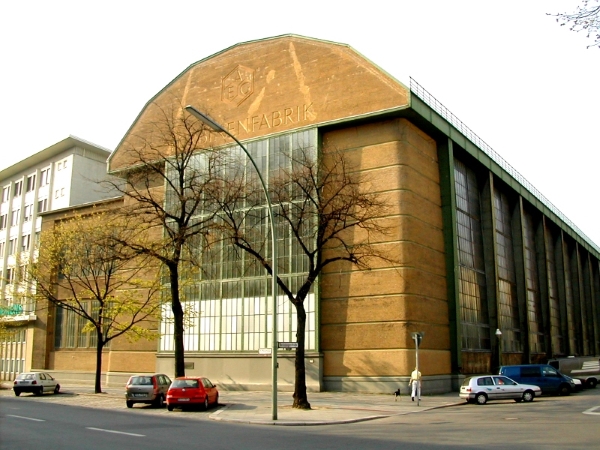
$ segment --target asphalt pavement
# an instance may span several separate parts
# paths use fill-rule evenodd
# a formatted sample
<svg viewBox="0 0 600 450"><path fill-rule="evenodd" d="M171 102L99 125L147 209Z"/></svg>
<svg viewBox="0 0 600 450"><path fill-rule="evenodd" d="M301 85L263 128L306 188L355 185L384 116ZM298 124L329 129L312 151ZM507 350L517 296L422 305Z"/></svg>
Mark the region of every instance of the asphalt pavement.
<svg viewBox="0 0 600 450"><path fill-rule="evenodd" d="M373 420L399 415L412 414L439 408L463 405L466 403L458 397L458 393L452 393L436 395L424 395L419 402L416 398L413 402L409 396L403 395L397 398L392 394L346 393L332 392L308 393L308 399L311 405L311 410L301 410L292 408L292 392L278 392L276 419L273 419L273 404L271 391L234 391L220 390L219 406L210 409L208 417L212 420L262 425L298 426L331 425ZM70 394L70 398L77 397L77 404L85 407L87 398L91 407L99 396L108 399L114 399L116 405L119 399L123 399L121 407L124 407L124 388L103 388L103 394L95 394L92 385L61 385L61 394ZM2 382L2 396L11 395L12 386L11 382Z"/></svg>

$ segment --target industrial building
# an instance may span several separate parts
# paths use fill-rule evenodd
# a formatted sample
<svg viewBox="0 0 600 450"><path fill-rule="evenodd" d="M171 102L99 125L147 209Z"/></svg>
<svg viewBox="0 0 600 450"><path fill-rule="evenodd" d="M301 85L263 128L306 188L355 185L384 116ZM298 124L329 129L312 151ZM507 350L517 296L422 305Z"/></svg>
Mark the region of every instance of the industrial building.
<svg viewBox="0 0 600 450"><path fill-rule="evenodd" d="M424 333L418 358L426 392L444 392L455 389L464 374L489 373L501 364L532 363L563 355L596 355L600 353L600 249L505 161L413 79L406 86L347 45L292 35L286 35L238 44L190 65L146 104L108 160L108 173L120 176L140 167L143 157L130 151L137 139L152 141L151 126L166 109L184 115L189 104L209 115L244 144L264 165L268 184L269 164L276 164L282 151L310 147L320 154L334 148L375 181L371 187L393 205L382 219L393 229L380 244L388 248L394 263L379 262L366 271L344 264L328 266L307 298L306 368L308 390L389 392L406 385L415 364L414 332ZM211 277L198 280L197 297L187 299L189 308L198 313L186 330L186 374L202 374L225 388L268 389L271 382L270 357L263 350L271 345L269 278L264 272L240 273L230 270L232 254L223 251L213 263ZM113 348L115 361L124 361L134 354L141 367L153 366L158 372L173 373L173 331L166 309L156 350L129 348L120 358ZM294 309L282 295L278 305L278 341L294 341ZM280 352L279 387L291 391L294 379L293 350ZM236 144L220 133L207 135L206 145L233 149ZM280 271L284 277L303 276L303 268L293 264L294 253ZM132 370L114 363L110 371ZM46 368L66 372L66 366Z"/></svg>

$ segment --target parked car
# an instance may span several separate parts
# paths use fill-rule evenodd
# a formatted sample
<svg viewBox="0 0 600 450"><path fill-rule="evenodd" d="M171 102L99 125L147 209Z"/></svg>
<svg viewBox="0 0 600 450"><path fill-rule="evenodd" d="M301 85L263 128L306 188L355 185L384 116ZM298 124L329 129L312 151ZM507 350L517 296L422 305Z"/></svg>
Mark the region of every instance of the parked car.
<svg viewBox="0 0 600 450"><path fill-rule="evenodd" d="M166 374L154 374L152 375L137 375L131 376L126 385L125 390L126 404L128 408L132 408L135 403L153 404L159 407L163 407L165 402L168 390L171 384L171 380Z"/></svg>
<svg viewBox="0 0 600 450"><path fill-rule="evenodd" d="M16 396L20 396L21 392L28 392L37 395L41 395L46 392L51 392L58 394L60 390L60 386L55 378L53 378L50 374L42 372L24 372L17 376L13 384L13 389Z"/></svg>
<svg viewBox="0 0 600 450"><path fill-rule="evenodd" d="M568 381L573 383L575 392L583 390L584 386L584 382L580 379L576 378L573 378L567 375L563 374L563 375Z"/></svg>
<svg viewBox="0 0 600 450"><path fill-rule="evenodd" d="M499 375L486 375L469 377L464 380L460 389L459 397L464 399L470 403L476 403L482 405L486 403L490 400L509 399L513 399L517 402L523 401L528 402L533 401L535 397L541 395L542 391L539 387L534 385L520 384L508 377Z"/></svg>
<svg viewBox="0 0 600 450"><path fill-rule="evenodd" d="M573 379L564 375L554 368L549 365L543 364L530 364L526 365L501 366L499 370L499 374L509 377L520 383L532 384L540 387L544 395L549 394L568 395L577 389L577 385Z"/></svg>
<svg viewBox="0 0 600 450"><path fill-rule="evenodd" d="M204 410L208 409L209 405L218 405L219 393L217 387L208 379L204 377L178 377L172 383L167 394L167 408L170 412L176 407L185 407L191 405L201 406Z"/></svg>
<svg viewBox="0 0 600 450"><path fill-rule="evenodd" d="M568 357L551 360L547 363L565 375L570 376L576 380L581 380L584 386L590 388L595 388L600 378L600 358L596 356L594 357L580 357L570 356Z"/></svg>

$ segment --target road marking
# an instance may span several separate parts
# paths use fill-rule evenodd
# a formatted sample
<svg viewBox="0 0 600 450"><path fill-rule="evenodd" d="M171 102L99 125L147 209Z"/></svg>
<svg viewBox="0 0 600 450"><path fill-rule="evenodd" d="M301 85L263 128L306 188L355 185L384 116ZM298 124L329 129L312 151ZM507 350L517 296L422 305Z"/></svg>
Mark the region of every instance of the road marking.
<svg viewBox="0 0 600 450"><path fill-rule="evenodd" d="M40 422L45 422L45 420L32 418L28 417L21 416L15 415L10 415L9 413L8 417L20 418L21 419Z"/></svg>
<svg viewBox="0 0 600 450"><path fill-rule="evenodd" d="M593 407L583 412L583 414L598 415L600 415L600 412L595 412L595 410L600 409L600 406L595 406L597 407Z"/></svg>
<svg viewBox="0 0 600 450"><path fill-rule="evenodd" d="M138 437L145 437L145 435L132 433L122 432L120 431L103 429L91 427L86 427L86 429L97 431L99 431L116 434L120 434Z"/></svg>

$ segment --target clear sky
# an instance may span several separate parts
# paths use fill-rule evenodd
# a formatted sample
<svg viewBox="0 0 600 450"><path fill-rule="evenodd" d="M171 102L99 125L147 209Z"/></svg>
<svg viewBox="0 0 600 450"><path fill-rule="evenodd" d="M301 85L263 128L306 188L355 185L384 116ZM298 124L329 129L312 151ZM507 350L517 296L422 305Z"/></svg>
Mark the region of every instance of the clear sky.
<svg viewBox="0 0 600 450"><path fill-rule="evenodd" d="M113 150L147 101L191 64L237 43L290 33L348 44L406 85L411 75L518 171L598 245L600 245L600 203L597 198L600 173L600 49L585 47L594 41L558 25L547 13L573 11L580 0L506 0L502 1L460 0L398 0L359 2L331 0L284 2L173 0L2 1L0 7L0 136L0 170L67 137L71 134Z"/></svg>

